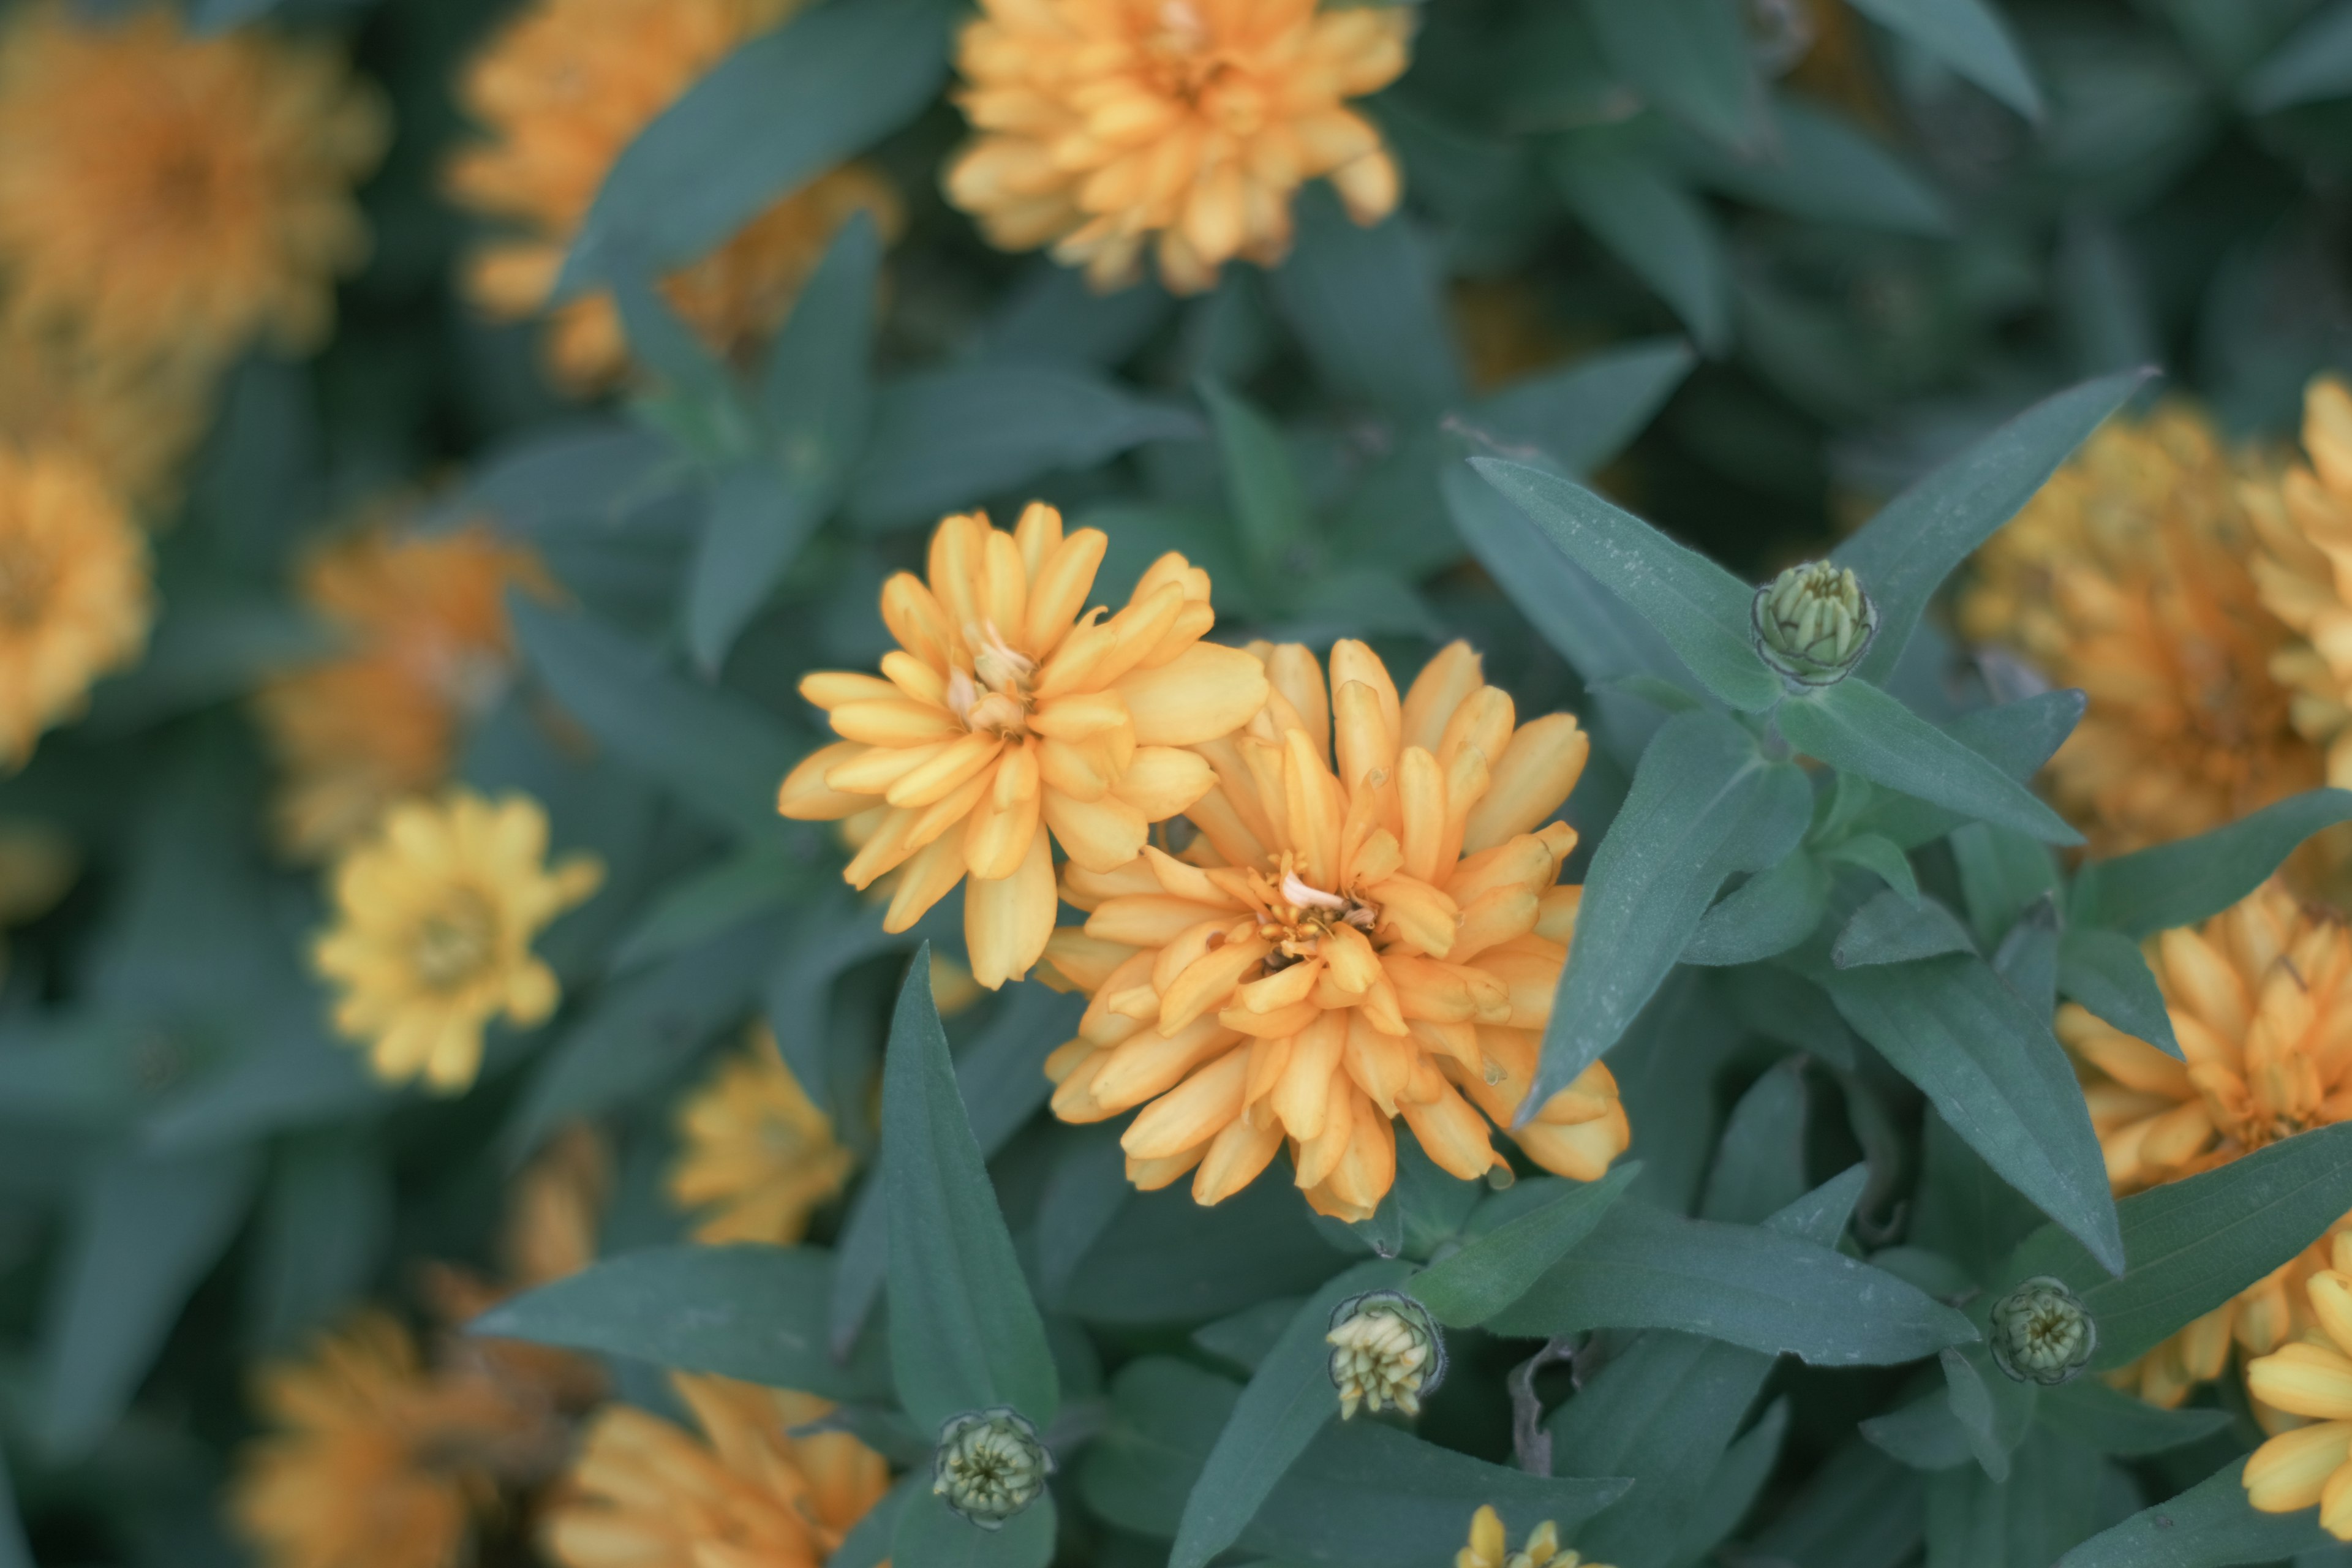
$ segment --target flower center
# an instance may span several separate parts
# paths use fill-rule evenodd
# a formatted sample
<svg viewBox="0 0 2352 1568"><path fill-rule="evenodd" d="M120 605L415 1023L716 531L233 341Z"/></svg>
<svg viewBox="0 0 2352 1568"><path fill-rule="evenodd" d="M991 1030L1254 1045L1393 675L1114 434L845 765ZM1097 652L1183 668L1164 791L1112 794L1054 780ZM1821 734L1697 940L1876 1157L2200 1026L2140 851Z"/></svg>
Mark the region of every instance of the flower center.
<svg viewBox="0 0 2352 1568"><path fill-rule="evenodd" d="M455 991L480 974L492 959L497 930L497 920L488 901L471 889L451 889L439 908L423 916L416 928L412 955L417 974L428 988L442 992Z"/></svg>
<svg viewBox="0 0 2352 1568"><path fill-rule="evenodd" d="M1278 877L1265 872L1252 872L1253 882L1270 916L1259 926L1259 935L1276 947L1265 962L1265 972L1272 973L1316 954L1322 940L1336 925L1348 924L1370 935L1381 922L1378 907L1353 895L1324 891L1305 881L1298 873L1292 852L1282 854Z"/></svg>
<svg viewBox="0 0 2352 1568"><path fill-rule="evenodd" d="M1245 134L1260 127L1265 118L1262 96L1237 63L1220 48L1194 0L1160 0L1141 41L1145 72L1154 90L1199 110L1232 132Z"/></svg>
<svg viewBox="0 0 2352 1568"><path fill-rule="evenodd" d="M1026 735L1032 685L1038 661L1009 646L992 621L965 627L965 643L974 649L972 671L950 670L947 686L947 704L970 731L1013 740Z"/></svg>

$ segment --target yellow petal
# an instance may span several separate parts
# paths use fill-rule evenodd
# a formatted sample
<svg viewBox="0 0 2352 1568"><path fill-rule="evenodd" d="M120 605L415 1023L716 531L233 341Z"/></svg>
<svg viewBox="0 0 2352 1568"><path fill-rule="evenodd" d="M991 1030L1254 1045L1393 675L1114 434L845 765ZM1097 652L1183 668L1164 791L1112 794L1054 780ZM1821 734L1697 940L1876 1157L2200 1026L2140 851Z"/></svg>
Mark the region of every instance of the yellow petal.
<svg viewBox="0 0 2352 1568"><path fill-rule="evenodd" d="M832 710L830 717L835 731L846 739L890 747L911 746L955 737L962 728L948 710L907 700L891 688L889 699L849 702Z"/></svg>
<svg viewBox="0 0 2352 1568"><path fill-rule="evenodd" d="M2295 1429L2268 1439L2248 1459L2242 1478L2251 1504L2257 1510L2274 1513L2294 1511L2317 1505L2329 1477L2345 1464L2348 1450L2352 1450L2352 1423L2336 1421Z"/></svg>
<svg viewBox="0 0 2352 1568"><path fill-rule="evenodd" d="M819 821L839 820L871 807L876 803L871 795L845 791L829 785L826 775L832 769L863 756L870 749L861 742L837 742L817 749L793 768L780 785L777 808L782 816L798 820Z"/></svg>
<svg viewBox="0 0 2352 1568"><path fill-rule="evenodd" d="M906 931L963 878L966 866L962 835L950 834L938 837L919 850L906 863L884 919L884 930L894 933Z"/></svg>
<svg viewBox="0 0 2352 1568"><path fill-rule="evenodd" d="M1160 822L1185 811L1214 786L1215 777L1207 762L1195 752L1165 746L1139 746L1126 771L1118 778L1113 789L1119 797L1140 811L1150 822Z"/></svg>
<svg viewBox="0 0 2352 1568"><path fill-rule="evenodd" d="M1113 1113L1128 1110L1171 1090L1203 1062L1215 1058L1234 1045L1236 1037L1213 1017L1202 1017L1166 1037L1154 1030L1145 1029L1112 1049L1095 1078L1092 1091L1097 1102Z"/></svg>
<svg viewBox="0 0 2352 1568"><path fill-rule="evenodd" d="M1163 1158L1208 1142L1240 1113L1250 1051L1245 1047L1230 1049L1143 1110L1121 1138L1121 1146L1130 1157L1143 1159Z"/></svg>
<svg viewBox="0 0 2352 1568"><path fill-rule="evenodd" d="M1454 711L1468 696L1484 685L1482 660L1466 641L1456 640L1442 649L1425 664L1402 701L1400 746L1420 746L1434 754Z"/></svg>
<svg viewBox="0 0 2352 1568"><path fill-rule="evenodd" d="M1095 871L1109 871L1134 860L1142 852L1150 834L1150 824L1143 812L1113 794L1089 803L1048 790L1044 795L1044 820L1073 862Z"/></svg>
<svg viewBox="0 0 2352 1568"><path fill-rule="evenodd" d="M1566 801L1580 778L1590 751L1590 740L1571 714L1546 715L1518 728L1492 768L1488 792L1473 810L1465 828L1464 851L1471 854L1530 830L1552 816Z"/></svg>
<svg viewBox="0 0 2352 1568"><path fill-rule="evenodd" d="M1041 658L1051 653L1069 630L1084 608L1108 544L1107 534L1097 529L1080 529L1066 536L1046 555L1032 581L1025 633L1027 646Z"/></svg>
<svg viewBox="0 0 2352 1568"><path fill-rule="evenodd" d="M1264 1172L1284 1142L1280 1124L1269 1119L1265 1128L1255 1128L1244 1119L1235 1119L1213 1139L1194 1177L1192 1194L1197 1205L1213 1205L1241 1191Z"/></svg>
<svg viewBox="0 0 2352 1568"><path fill-rule="evenodd" d="M2304 1342L2294 1342L2247 1365L2248 1390L2260 1401L2291 1413L2325 1420L2352 1419L2352 1362L2339 1352Z"/></svg>
<svg viewBox="0 0 2352 1568"><path fill-rule="evenodd" d="M974 979L988 989L997 989L1008 980L1020 980L1043 954L1053 931L1056 907L1052 859L1045 834L1033 834L1026 858L1013 875L999 879L971 879L964 897L966 945Z"/></svg>
<svg viewBox="0 0 2352 1568"><path fill-rule="evenodd" d="M1288 1060L1269 1098L1269 1105L1291 1136L1307 1143L1322 1133L1329 1110L1329 1090L1345 1047L1347 1022L1344 1013L1325 1012L1295 1037Z"/></svg>
<svg viewBox="0 0 2352 1568"><path fill-rule="evenodd" d="M1166 665L1129 673L1115 686L1132 720L1137 744L1181 746L1200 743L1231 732L1244 723L1263 707L1270 689L1263 666L1243 650L1202 642Z"/></svg>

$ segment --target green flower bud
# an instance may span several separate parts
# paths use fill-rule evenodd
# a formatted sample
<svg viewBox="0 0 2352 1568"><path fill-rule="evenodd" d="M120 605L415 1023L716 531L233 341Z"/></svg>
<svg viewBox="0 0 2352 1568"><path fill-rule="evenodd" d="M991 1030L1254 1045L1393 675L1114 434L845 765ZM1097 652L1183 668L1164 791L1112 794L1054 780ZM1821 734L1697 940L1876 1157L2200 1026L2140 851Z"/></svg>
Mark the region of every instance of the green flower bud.
<svg viewBox="0 0 2352 1568"><path fill-rule="evenodd" d="M2047 1276L2028 1279L1993 1306L1990 1315L1990 1352L1998 1367L2013 1380L2053 1386L2070 1381L2087 1364L2095 1351L2097 1340L2095 1321L2063 1282Z"/></svg>
<svg viewBox="0 0 2352 1568"><path fill-rule="evenodd" d="M954 1415L943 1425L935 1454L933 1491L959 1514L983 1530L995 1531L1035 1500L1056 1467L1033 1424L1009 1406L996 1406Z"/></svg>
<svg viewBox="0 0 2352 1568"><path fill-rule="evenodd" d="M1360 1404L1376 1413L1390 1404L1410 1415L1419 1414L1419 1397L1442 1383L1446 1365L1442 1332L1425 1308L1407 1295L1394 1290L1375 1290L1339 1302L1332 1315L1326 1342L1334 1347L1328 1363L1331 1379L1339 1392L1342 1419L1351 1417Z"/></svg>
<svg viewBox="0 0 2352 1568"><path fill-rule="evenodd" d="M1754 643L1760 656L1792 684L1821 687L1842 680L1864 657L1878 629L1877 611L1851 569L1843 569L1828 562L1816 562L1789 569L1756 592L1751 615Z"/></svg>

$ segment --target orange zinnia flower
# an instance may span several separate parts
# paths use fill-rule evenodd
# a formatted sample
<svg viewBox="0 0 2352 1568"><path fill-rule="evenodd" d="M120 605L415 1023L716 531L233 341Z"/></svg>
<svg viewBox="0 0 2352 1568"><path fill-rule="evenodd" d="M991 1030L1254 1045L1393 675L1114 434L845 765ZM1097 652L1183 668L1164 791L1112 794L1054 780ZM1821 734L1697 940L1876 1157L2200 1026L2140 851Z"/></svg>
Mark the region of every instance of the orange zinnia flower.
<svg viewBox="0 0 2352 1568"><path fill-rule="evenodd" d="M2276 1433L2247 1460L2242 1478L2252 1508L2276 1514L2317 1507L2319 1523L2338 1540L2352 1541L2352 1235L2336 1237L2328 1267L2313 1272L2300 1295L2311 1330L2301 1339L2252 1363L2247 1369L2250 1393L2259 1405L2311 1423Z"/></svg>
<svg viewBox="0 0 2352 1568"><path fill-rule="evenodd" d="M983 514L950 516L929 544L929 582L902 572L884 585L881 614L900 647L882 659L883 679L848 672L813 673L800 687L845 739L806 757L782 784L779 810L802 820L844 820L883 802L891 808L848 863L844 879L861 889L898 866L906 868L885 913L885 930L902 932L968 876L964 930L974 978L991 989L1024 976L1051 937L1056 904L1047 831L1078 866L1105 872L1127 864L1143 847L1150 826L1193 805L1213 784L1208 763L1184 748L1228 734L1264 705L1269 689L1260 662L1243 651L1200 641L1213 625L1208 574L1171 552L1143 574L1125 608L1103 622L1085 605L1108 541L1092 528L1067 534L1055 509L1033 503L1012 533L992 528Z"/></svg>
<svg viewBox="0 0 2352 1568"><path fill-rule="evenodd" d="M2306 392L2303 445L2309 462L2244 486L2243 500L2263 544L2252 568L2263 602L2295 635L2273 656L2272 668L2292 693L2292 722L2325 752L2327 783L2352 787L2352 391L2339 376L2315 379Z"/></svg>
<svg viewBox="0 0 2352 1568"><path fill-rule="evenodd" d="M100 677L135 662L144 651L153 610L147 545L115 496L83 458L55 448L17 449L0 442L0 765L22 765L44 729L85 710L90 688Z"/></svg>
<svg viewBox="0 0 2352 1568"><path fill-rule="evenodd" d="M1408 65L1406 8L1361 5L1318 12L1315 0L982 0L982 16L964 29L958 57L966 86L957 97L977 135L947 170L949 198L978 217L991 243L1015 252L1044 246L1100 289L1132 281L1147 247L1156 244L1160 275L1172 290L1193 293L1212 286L1223 263L1237 257L1272 266L1290 248L1294 194L1304 181L1328 175L1358 223L1376 223L1397 205L1400 175L1375 127L1345 102L1390 85Z"/></svg>
<svg viewBox="0 0 2352 1568"><path fill-rule="evenodd" d="M1329 683L1306 647L1255 645L1275 688L1265 710L1239 735L1202 746L1218 783L1185 813L1201 835L1181 858L1154 847L1109 875L1076 864L1066 874L1066 900L1093 913L1084 929L1057 931L1047 961L1093 997L1077 1036L1049 1058L1057 1116L1094 1121L1145 1106L1124 1137L1130 1178L1149 1190L1195 1169L1194 1198L1211 1205L1246 1186L1288 1142L1297 1183L1319 1212L1354 1221L1370 1215L1391 1184L1400 1114L1437 1165L1466 1180L1499 1161L1478 1111L1507 1126L1529 1087L1578 910L1580 888L1554 885L1577 833L1551 818L1580 776L1590 740L1567 713L1517 724L1509 695L1484 682L1479 658L1461 642L1442 650L1401 700L1381 661L1360 642L1334 646ZM1630 1139L1612 1074L1597 1062L1514 1135L1538 1165L1580 1180L1596 1179Z"/></svg>

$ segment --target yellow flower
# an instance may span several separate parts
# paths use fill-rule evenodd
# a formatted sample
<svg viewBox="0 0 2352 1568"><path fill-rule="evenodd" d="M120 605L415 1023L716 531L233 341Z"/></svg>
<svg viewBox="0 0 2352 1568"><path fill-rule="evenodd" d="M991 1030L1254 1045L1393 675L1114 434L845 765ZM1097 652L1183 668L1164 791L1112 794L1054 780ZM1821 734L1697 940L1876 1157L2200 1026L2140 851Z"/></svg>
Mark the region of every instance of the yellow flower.
<svg viewBox="0 0 2352 1568"><path fill-rule="evenodd" d="M2352 785L2352 392L2338 376L2322 376L2307 388L2302 443L2309 460L2244 486L2244 501L2262 545L2252 568L2263 603L2294 632L2294 639L2273 655L2272 668L2290 691L2294 727L2324 751L2327 783Z"/></svg>
<svg viewBox="0 0 2352 1568"><path fill-rule="evenodd" d="M273 681L256 696L257 717L286 776L274 809L278 837L289 854L305 860L322 859L369 830L394 800L436 788L446 778L464 721L487 710L505 690L513 661L504 592L518 583L542 594L551 590L535 555L477 525L438 534L403 531L379 519L333 542L306 563L298 584L302 601L345 638L345 653Z"/></svg>
<svg viewBox="0 0 2352 1568"><path fill-rule="evenodd" d="M542 1531L546 1552L566 1568L818 1568L888 1488L884 1458L845 1432L793 1437L790 1431L823 1417L832 1406L813 1395L674 1373L672 1384L702 1427L700 1438L648 1412L626 1405L610 1406L593 1421L570 1478L570 1497L554 1510Z"/></svg>
<svg viewBox="0 0 2352 1568"><path fill-rule="evenodd" d="M713 1244L743 1241L792 1245L804 1237L812 1212L841 1192L852 1163L851 1154L835 1142L828 1118L813 1103L783 1061L771 1029L761 1023L745 1050L722 1063L680 1108L677 1121L684 1151L668 1176L669 1195L680 1208L709 1210L694 1231L696 1240Z"/></svg>
<svg viewBox="0 0 2352 1568"><path fill-rule="evenodd" d="M1959 625L1970 641L2010 647L2056 684L2081 687L2090 697L2085 719L2051 763L2051 783L2061 809L2085 832L2095 855L2112 855L2204 832L2320 782L2320 755L2290 721L2288 695L2271 670L2290 633L2262 600L2250 563L2256 531L2237 495L2242 475L2202 416L2178 406L2107 424L1978 555L1976 575L1960 598Z"/></svg>
<svg viewBox="0 0 2352 1568"><path fill-rule="evenodd" d="M2264 1405L2313 1422L2273 1436L2248 1459L2242 1478L2252 1507L2265 1512L2290 1512L2317 1505L2320 1524L2339 1540L2352 1541L2352 1236L2337 1236L2333 1246L2332 1267L2315 1272L2305 1290L2312 1327L2301 1339L2251 1363L2247 1370L2249 1392Z"/></svg>
<svg viewBox="0 0 2352 1568"><path fill-rule="evenodd" d="M45 728L84 710L91 684L102 675L135 663L145 647L152 610L146 543L113 494L83 459L52 449L18 450L0 443L0 763L21 766Z"/></svg>
<svg viewBox="0 0 2352 1568"><path fill-rule="evenodd" d="M24 7L0 37L0 250L16 307L39 321L70 321L100 352L142 356L171 348L223 362L265 333L283 349L307 349L323 339L333 319L332 280L364 258L368 235L350 187L376 163L388 140L387 115L374 92L352 82L333 53L247 29L203 39L185 35L173 7L154 5L117 22L90 21L68 5L46 0Z"/></svg>
<svg viewBox="0 0 2352 1568"><path fill-rule="evenodd" d="M800 0L536 0L493 37L460 79L459 100L491 139L463 153L448 168L448 189L466 206L512 226L514 234L482 246L467 270L464 286L477 303L501 319L523 319L542 310L574 236L613 163L643 128L740 42L782 22ZM887 181L860 165L824 174L763 211L711 255L663 280L667 300L716 352L735 353L781 322L840 226L861 210L873 215L886 235L899 227L899 203ZM597 294L559 308L547 343L552 370L566 388L585 393L611 382L627 364L626 343L611 297Z"/></svg>
<svg viewBox="0 0 2352 1568"><path fill-rule="evenodd" d="M2074 1055L2113 1187L2121 1195L2211 1169L2294 1133L2352 1118L2352 936L2341 917L2297 900L2275 879L2200 928L2164 931L2146 946L2186 1062L2178 1061L2069 1002L2057 1013L2056 1030ZM2222 1374L2233 1342L2255 1355L2269 1351L2296 1332L2300 1282L2325 1261L2323 1243L2173 1336L2116 1378L2154 1404L2177 1406L2196 1384Z"/></svg>
<svg viewBox="0 0 2352 1568"><path fill-rule="evenodd" d="M1077 1036L1048 1058L1056 1115L1081 1123L1145 1107L1123 1136L1130 1180L1151 1190L1193 1170L1195 1200L1213 1205L1254 1181L1287 1139L1297 1183L1318 1211L1353 1221L1370 1215L1392 1182L1399 1114L1437 1165L1467 1180L1500 1162L1478 1111L1507 1126L1530 1085L1581 891L1553 884L1577 834L1551 817L1580 776L1590 740L1566 713L1517 724L1510 696L1484 682L1479 657L1457 642L1432 660L1402 700L1376 655L1347 640L1332 649L1328 700L1322 668L1304 647L1259 645L1275 693L1241 734L1201 746L1218 781L1186 814L1201 833L1181 858L1154 847L1109 874L1073 862L1064 897L1092 918L1056 933L1047 962L1093 998ZM1630 1140L1612 1077L1597 1062L1514 1136L1537 1164L1579 1180L1597 1179Z"/></svg>
<svg viewBox="0 0 2352 1568"><path fill-rule="evenodd" d="M1557 1528L1551 1521L1543 1521L1531 1532L1521 1551L1510 1552L1504 1524L1493 1506L1481 1506L1474 1515L1467 1544L1456 1554L1455 1568L1605 1568L1559 1544Z"/></svg>
<svg viewBox="0 0 2352 1568"><path fill-rule="evenodd" d="M1156 244L1159 275L1176 292L1202 291L1234 257L1272 266L1290 248L1294 194L1305 181L1328 175L1357 223L1374 224L1396 206L1400 174L1376 128L1345 102L1389 86L1408 65L1406 8L1371 5L1318 10L1315 0L986 0L960 39L961 103L976 135L945 173L949 199L977 217L992 245L1014 252L1049 245L1057 262L1083 268L1096 288L1119 287L1138 276L1145 247Z"/></svg>
<svg viewBox="0 0 2352 1568"><path fill-rule="evenodd" d="M470 1085L478 1070L484 1026L499 1014L519 1027L534 1026L551 1016L560 996L556 978L530 948L542 926L593 892L603 873L593 857L576 856L547 867L547 816L537 802L514 795L496 803L459 787L439 799L400 802L385 814L378 834L348 848L333 869L337 922L316 941L313 963L339 991L333 1016L338 1031L367 1047L374 1073L389 1084L422 1077L437 1092L457 1092Z"/></svg>
<svg viewBox="0 0 2352 1568"><path fill-rule="evenodd" d="M1086 605L1108 539L1093 529L1065 534L1055 509L1032 503L1012 533L992 528L983 514L948 517L930 541L928 582L903 572L884 585L881 615L899 647L881 660L883 678L840 671L809 675L800 688L845 739L818 750L794 768L779 791L782 814L803 820L843 820L883 803L891 808L845 869L845 879L861 889L892 868L907 868L884 916L885 930L901 932L968 876L964 931L974 979L990 990L1025 974L1051 937L1056 905L1048 831L1076 865L1107 873L1134 859L1152 825L1192 805L1213 783L1208 763L1186 747L1230 733L1263 706L1269 688L1259 662L1244 651L1200 641L1213 624L1208 575L1171 552L1146 571L1124 609L1102 622Z"/></svg>
<svg viewBox="0 0 2352 1568"><path fill-rule="evenodd" d="M411 1335L393 1318L371 1311L337 1334L321 1336L308 1360L267 1364L257 1376L255 1398L274 1430L242 1449L228 1495L230 1521L270 1568L454 1568L465 1559L473 1524L498 1504L500 1478L522 1450L543 1446L543 1436L480 1381L436 1379L424 1369Z"/></svg>
<svg viewBox="0 0 2352 1568"><path fill-rule="evenodd" d="M211 369L185 353L138 359L99 353L79 331L0 311L0 437L21 446L65 449L85 459L107 484L152 523L177 491L180 468L204 430L211 395Z"/></svg>

